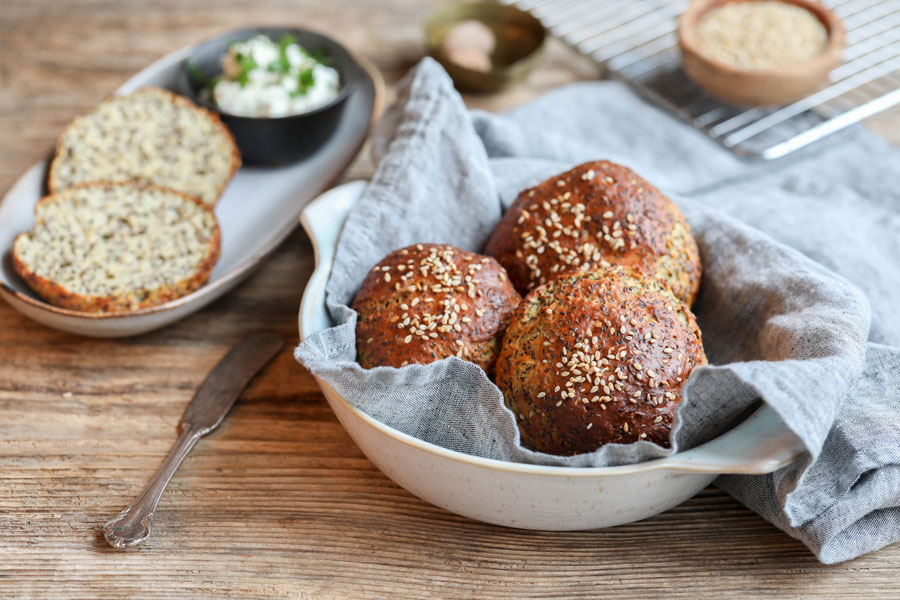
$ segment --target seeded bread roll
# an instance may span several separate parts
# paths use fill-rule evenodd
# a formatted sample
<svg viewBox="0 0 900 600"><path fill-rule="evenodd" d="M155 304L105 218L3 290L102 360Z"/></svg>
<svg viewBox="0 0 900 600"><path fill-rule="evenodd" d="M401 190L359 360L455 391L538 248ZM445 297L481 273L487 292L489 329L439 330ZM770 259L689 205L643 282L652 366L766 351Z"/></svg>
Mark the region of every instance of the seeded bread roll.
<svg viewBox="0 0 900 600"><path fill-rule="evenodd" d="M697 246L686 221L676 205L649 183L628 168L608 161L597 161L583 164L522 192L503 217L486 245L485 254L495 257L505 267L517 289L523 294L561 274L614 264L634 268L666 282L678 298L691 305L696 297L701 277L701 268Z"/></svg>
<svg viewBox="0 0 900 600"><path fill-rule="evenodd" d="M87 182L131 182L161 186L200 198L209 205L215 204L240 164L240 156L232 135L217 116L182 97L158 88L143 88L128 95L110 98L85 115L74 120L61 135L48 177L49 189L55 193Z"/></svg>
<svg viewBox="0 0 900 600"><path fill-rule="evenodd" d="M475 363L491 375L504 330L521 298L509 281L504 269L493 259L447 245L419 244L392 252L374 267L365 279L352 307L359 313L356 330L358 362L365 368L380 366L400 367L412 363L425 364L454 355Z"/></svg>
<svg viewBox="0 0 900 600"><path fill-rule="evenodd" d="M45 197L35 205L36 226L30 231L17 236L13 245L13 264L16 271L39 295L54 305L83 312L111 312L132 311L161 304L191 292L206 282L219 255L221 231L212 210L199 199L166 189L128 184L90 184Z"/></svg>
<svg viewBox="0 0 900 600"><path fill-rule="evenodd" d="M682 386L694 367L707 363L694 314L660 282L630 269L614 267L592 272L582 272L558 278L529 292L512 317L496 366L496 380L510 409L514 412L524 445L535 450L556 455L572 455L590 452L608 443L630 443L644 439L668 448L674 410L680 402Z"/></svg>

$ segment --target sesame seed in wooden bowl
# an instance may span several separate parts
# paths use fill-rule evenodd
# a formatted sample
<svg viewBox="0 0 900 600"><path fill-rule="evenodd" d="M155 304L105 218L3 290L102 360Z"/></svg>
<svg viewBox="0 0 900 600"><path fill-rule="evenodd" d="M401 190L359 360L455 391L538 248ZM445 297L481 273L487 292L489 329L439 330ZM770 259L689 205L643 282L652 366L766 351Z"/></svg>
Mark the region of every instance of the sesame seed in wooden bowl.
<svg viewBox="0 0 900 600"><path fill-rule="evenodd" d="M695 0L682 15L679 22L679 42L684 70L693 81L711 95L727 103L744 106L762 106L787 104L804 98L826 84L830 72L840 64L845 38L844 26L835 14L814 0Z"/></svg>

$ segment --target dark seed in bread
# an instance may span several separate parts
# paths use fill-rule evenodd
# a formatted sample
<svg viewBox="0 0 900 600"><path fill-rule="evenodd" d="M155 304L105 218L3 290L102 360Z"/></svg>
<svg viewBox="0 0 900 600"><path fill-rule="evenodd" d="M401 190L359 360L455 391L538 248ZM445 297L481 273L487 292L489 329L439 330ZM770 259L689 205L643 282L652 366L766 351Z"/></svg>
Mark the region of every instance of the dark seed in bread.
<svg viewBox="0 0 900 600"><path fill-rule="evenodd" d="M556 455L571 455L590 452L608 443L628 443L645 440L667 447L674 412L681 399L682 386L694 367L707 363L699 330L692 312L656 279L620 266L562 276L530 292L515 312L506 333L496 367L496 381L516 419L525 445L535 450Z"/></svg>
<svg viewBox="0 0 900 600"><path fill-rule="evenodd" d="M418 244L392 252L378 263L366 277L352 305L358 314L356 337L358 361L365 368L380 366L399 367L415 363L424 364L452 356L476 363L488 373L492 373L502 336L511 315L521 298L496 260L447 245Z"/></svg>
<svg viewBox="0 0 900 600"><path fill-rule="evenodd" d="M524 293L562 274L615 264L633 268L667 282L675 295L690 305L696 297L701 277L699 253L687 223L676 205L658 190L627 167L606 161L596 161L583 164L521 192L495 229L485 248L485 254L496 257L505 268L519 291Z"/></svg>

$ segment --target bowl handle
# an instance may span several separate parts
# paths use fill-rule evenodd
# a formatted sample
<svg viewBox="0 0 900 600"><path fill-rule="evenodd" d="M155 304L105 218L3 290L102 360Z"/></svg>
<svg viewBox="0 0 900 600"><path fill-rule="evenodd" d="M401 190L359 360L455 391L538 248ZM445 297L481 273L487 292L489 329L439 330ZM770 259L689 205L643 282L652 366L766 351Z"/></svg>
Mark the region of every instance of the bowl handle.
<svg viewBox="0 0 900 600"><path fill-rule="evenodd" d="M299 327L301 340L312 334L332 326L325 304L325 288L330 275L340 232L351 208L360 197L367 184L367 181L360 180L347 183L328 190L306 206L301 213L300 222L312 242L315 258L315 268L306 285L301 302L299 317Z"/></svg>
<svg viewBox="0 0 900 600"><path fill-rule="evenodd" d="M803 443L784 423L772 407L763 403L751 416L734 428L709 442L674 456L665 464L666 468L696 472L727 474L767 474L784 467L803 455L806 449Z"/></svg>

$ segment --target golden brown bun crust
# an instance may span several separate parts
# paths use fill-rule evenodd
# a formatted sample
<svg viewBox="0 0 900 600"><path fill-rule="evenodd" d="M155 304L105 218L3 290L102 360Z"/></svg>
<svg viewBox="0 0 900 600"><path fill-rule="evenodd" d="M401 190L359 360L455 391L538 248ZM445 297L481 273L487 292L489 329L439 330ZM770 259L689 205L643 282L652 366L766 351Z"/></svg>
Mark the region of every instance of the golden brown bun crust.
<svg viewBox="0 0 900 600"><path fill-rule="evenodd" d="M678 207L652 185L625 166L606 161L595 161L583 164L521 192L495 229L485 248L485 254L495 257L505 267L517 289L523 293L564 273L612 264L633 268L666 281L676 296L691 305L696 297L701 277L699 253L689 227Z"/></svg>
<svg viewBox="0 0 900 600"><path fill-rule="evenodd" d="M358 362L364 367L386 366L399 367L414 363L425 364L454 355L477 364L488 373L492 373L502 336L513 311L521 300L502 267L493 259L447 245L419 244L392 252L375 266L365 278L352 306L359 314L356 330Z"/></svg>
<svg viewBox="0 0 900 600"><path fill-rule="evenodd" d="M27 233L19 233L14 240L12 256L14 270L36 293L49 303L59 307L75 311L95 313L105 312L112 313L131 312L160 305L186 295L202 287L208 280L220 254L221 246L221 233L218 225L209 244L209 251L200 267L192 276L169 286L163 286L152 290L150 294L140 298L133 294L110 296L99 296L76 294L57 282L36 274L20 259L16 251L16 241ZM139 186L150 189L161 189L167 192L177 194L196 204L209 213L213 213L212 209L198 198L156 186ZM112 185L130 185L115 183L98 182L76 186L69 190L90 187L102 187ZM36 203L35 211L40 203L52 201L54 194L42 198Z"/></svg>
<svg viewBox="0 0 900 600"><path fill-rule="evenodd" d="M503 392L507 406L515 413L524 446L554 455L571 455L590 452L608 443L629 443L645 439L668 448L674 410L681 401L682 384L695 367L706 363L700 332L692 312L658 281L626 268L615 267L594 272L583 272L561 277L530 292L515 312L506 333L496 367L497 385Z"/></svg>

